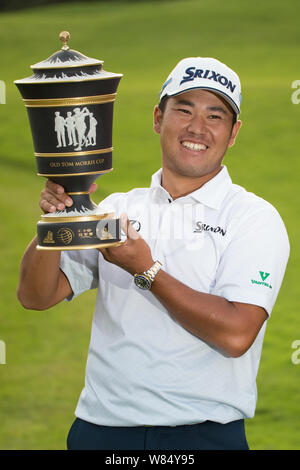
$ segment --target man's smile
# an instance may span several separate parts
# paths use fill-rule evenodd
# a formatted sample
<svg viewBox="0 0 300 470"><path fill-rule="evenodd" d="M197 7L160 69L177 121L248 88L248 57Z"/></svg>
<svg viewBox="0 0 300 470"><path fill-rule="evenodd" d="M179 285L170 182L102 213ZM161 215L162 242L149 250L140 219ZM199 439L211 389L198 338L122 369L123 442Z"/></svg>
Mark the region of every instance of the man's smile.
<svg viewBox="0 0 300 470"><path fill-rule="evenodd" d="M197 143L187 140L183 140L182 142L181 140L181 145L189 150L196 151L204 151L208 149L208 146L202 143Z"/></svg>

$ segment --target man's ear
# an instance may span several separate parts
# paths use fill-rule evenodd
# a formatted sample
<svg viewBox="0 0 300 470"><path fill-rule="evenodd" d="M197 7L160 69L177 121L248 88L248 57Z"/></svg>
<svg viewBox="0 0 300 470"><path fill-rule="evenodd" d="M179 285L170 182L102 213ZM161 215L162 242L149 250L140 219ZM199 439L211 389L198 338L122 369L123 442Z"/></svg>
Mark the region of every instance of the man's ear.
<svg viewBox="0 0 300 470"><path fill-rule="evenodd" d="M162 113L157 104L154 109L154 114L153 127L154 131L156 134L160 134L160 130L162 118Z"/></svg>
<svg viewBox="0 0 300 470"><path fill-rule="evenodd" d="M237 121L234 125L232 130L231 135L229 142L228 147L232 147L234 145L235 141L236 138L240 128L242 124L242 122L241 120L237 120Z"/></svg>

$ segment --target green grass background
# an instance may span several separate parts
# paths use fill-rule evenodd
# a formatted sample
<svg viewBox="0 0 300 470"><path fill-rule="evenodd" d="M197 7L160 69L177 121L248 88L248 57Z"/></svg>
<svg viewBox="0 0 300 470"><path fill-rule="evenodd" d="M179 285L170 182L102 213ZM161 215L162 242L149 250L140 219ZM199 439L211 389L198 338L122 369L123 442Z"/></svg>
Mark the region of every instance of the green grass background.
<svg viewBox="0 0 300 470"><path fill-rule="evenodd" d="M159 89L176 62L187 56L213 56L233 67L240 75L243 88L242 115L243 125L235 146L229 151L225 161L234 181L270 201L279 211L288 229L291 245L291 256L285 278L275 307L268 324L258 377L258 402L255 418L247 421L246 427L250 449L300 449L300 402L299 397L300 367L291 363L292 341L300 339L299 312L299 206L300 106L291 103L292 82L300 78L299 46L300 42L299 15L300 6L298 0L281 1L201 0L126 3L75 3L0 14L0 77L7 85L6 104L0 105L0 198L1 210L0 339L6 342L6 365L0 365L0 449L65 449L67 432L74 418L74 411L83 383L95 295L94 291L86 293L71 303L63 303L45 312L26 311L18 304L15 293L18 280L20 259L25 248L34 235L40 214L38 203L45 179L37 177L30 131L26 112L13 80L31 75L29 66L47 57L60 47L57 34L64 29L71 31L70 46L92 57L102 59L106 70L123 73L115 106L114 129L114 171L98 180L99 189L93 197L96 203L110 193L149 185L151 175L160 165L160 150L158 138L152 131L152 110L157 101Z"/></svg>

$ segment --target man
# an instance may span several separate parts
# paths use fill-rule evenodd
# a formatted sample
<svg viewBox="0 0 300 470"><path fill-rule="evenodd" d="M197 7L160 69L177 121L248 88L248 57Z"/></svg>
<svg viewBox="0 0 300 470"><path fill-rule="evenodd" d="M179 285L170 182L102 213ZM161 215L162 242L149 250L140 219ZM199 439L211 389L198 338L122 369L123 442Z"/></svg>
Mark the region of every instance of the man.
<svg viewBox="0 0 300 470"><path fill-rule="evenodd" d="M77 145L75 130L75 122L74 117L72 114L72 112L67 112L66 123L67 130L68 136L68 145L73 145L73 146Z"/></svg>
<svg viewBox="0 0 300 470"><path fill-rule="evenodd" d="M94 113L89 113L89 131L87 136L88 142L89 140L89 145L91 145L95 146L96 144L96 127L98 123L96 119L93 114Z"/></svg>
<svg viewBox="0 0 300 470"><path fill-rule="evenodd" d="M81 110L80 108L75 108L74 111L74 116L73 116L75 128L77 133L78 143L78 147L74 149L79 152L82 148L82 146L87 144L87 139L85 135L86 130L86 126L85 117L89 115L89 111L86 107Z"/></svg>
<svg viewBox="0 0 300 470"><path fill-rule="evenodd" d="M122 246L103 249L65 252L37 252L35 239L23 256L18 294L23 306L33 309L46 309L65 299L69 300L90 288L98 288L98 293L86 370L86 380L76 411L76 418L68 437L68 449L248 449L244 428L244 419L253 417L256 403L256 378L267 319L271 313L282 281L289 254L289 243L284 225L277 211L267 202L232 182L222 161L228 148L233 145L241 125L237 117L240 111L240 84L238 76L224 64L214 59L197 57L181 60L169 76L160 93L160 104L154 108L154 130L160 137L162 153L162 169L153 175L150 188L135 189L125 194L112 194L101 205L112 205L118 214L127 213L133 225L125 217L125 226L128 230L127 239ZM43 210L52 212L72 203L61 187L49 181L42 193L40 204Z"/></svg>
<svg viewBox="0 0 300 470"><path fill-rule="evenodd" d="M61 113L57 111L56 113L55 111L55 131L57 134L57 138L58 144L57 146L58 148L62 146L64 147L66 146L65 135L65 128L66 122L64 118L59 114Z"/></svg>

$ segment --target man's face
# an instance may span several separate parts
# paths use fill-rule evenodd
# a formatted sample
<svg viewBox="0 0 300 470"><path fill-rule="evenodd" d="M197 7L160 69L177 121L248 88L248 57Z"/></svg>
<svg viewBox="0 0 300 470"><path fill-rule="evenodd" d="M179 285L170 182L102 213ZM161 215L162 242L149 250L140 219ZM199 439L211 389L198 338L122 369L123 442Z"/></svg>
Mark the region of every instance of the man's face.
<svg viewBox="0 0 300 470"><path fill-rule="evenodd" d="M230 107L221 97L207 90L194 89L168 99L164 113L156 106L154 112L154 129L160 136L162 151L162 166L177 175L197 178L210 175L214 176L219 170L224 156L228 147L233 145L241 124L238 120L232 128L233 112Z"/></svg>

